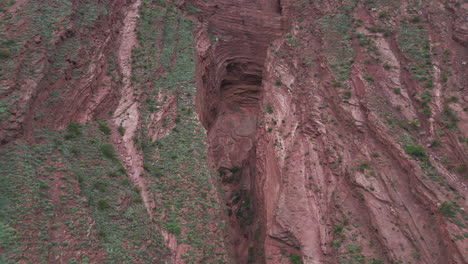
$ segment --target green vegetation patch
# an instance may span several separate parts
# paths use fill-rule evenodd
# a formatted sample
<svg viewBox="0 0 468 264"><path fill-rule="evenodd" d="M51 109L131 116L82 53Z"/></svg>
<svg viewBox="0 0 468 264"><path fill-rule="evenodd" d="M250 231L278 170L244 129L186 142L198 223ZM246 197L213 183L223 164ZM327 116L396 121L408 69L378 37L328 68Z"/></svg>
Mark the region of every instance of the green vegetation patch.
<svg viewBox="0 0 468 264"><path fill-rule="evenodd" d="M432 65L430 47L429 38L428 40L427 32L422 25L410 23L402 23L398 30L398 43L402 51L412 62L409 67L413 77L418 81L423 83L426 88L433 88L432 77Z"/></svg>
<svg viewBox="0 0 468 264"><path fill-rule="evenodd" d="M180 244L186 245L190 248L182 257L191 263L202 263L209 260L215 263L224 263L228 253L222 244L223 232L211 232L212 228L223 229L224 223L221 217L222 213L216 200L217 194L210 178L214 176L208 167L206 152L206 136L203 128L194 114L195 110L193 97L195 93L193 50L193 22L183 17L179 10L169 5L165 11L161 10L155 2L143 2L140 21L137 27L138 47L133 51L132 72L132 82L137 88L146 89L146 83L152 83L147 91L148 97L141 103L142 119L142 129L135 138L136 145L144 152L144 168L148 178L149 192L154 194L156 204L155 217L159 221L159 225L175 236ZM153 142L146 129L152 125L151 113L158 111L159 107L167 102L169 96L175 98L176 110L174 114L166 116L158 126L169 131L167 135ZM164 75L158 76L154 74L155 69L163 69ZM155 24L161 25L155 28ZM160 94L166 95L161 98Z"/></svg>
<svg viewBox="0 0 468 264"><path fill-rule="evenodd" d="M459 207L459 205L457 203L453 202L443 202L439 207L440 212L445 216L450 218L454 218L456 215L457 210Z"/></svg>
<svg viewBox="0 0 468 264"><path fill-rule="evenodd" d="M422 158L426 157L426 153L423 146L419 145L408 144L404 146L404 149L406 153L415 157Z"/></svg>
<svg viewBox="0 0 468 264"><path fill-rule="evenodd" d="M101 256L100 263L153 263L154 259L162 259L167 251L162 237L156 227L150 220L137 189L133 187L118 160L107 161L99 146L109 144L108 139L100 133L96 125L80 125L72 122L64 131L53 132L48 130L35 130L35 144L20 141L0 149L0 220L0 245L2 252L1 263L15 263L19 258L34 263L48 263L50 255L57 256L66 250L85 263L97 254ZM74 135L65 139L65 135ZM67 235L61 237L62 232Z"/></svg>
<svg viewBox="0 0 468 264"><path fill-rule="evenodd" d="M319 22L323 33L327 62L339 81L344 81L348 79L353 61L353 51L350 34L352 22L351 17L348 12L343 12L335 15L329 15L321 18Z"/></svg>
<svg viewBox="0 0 468 264"><path fill-rule="evenodd" d="M301 264L303 263L301 258L298 254L292 253L289 255L290 263L293 264Z"/></svg>

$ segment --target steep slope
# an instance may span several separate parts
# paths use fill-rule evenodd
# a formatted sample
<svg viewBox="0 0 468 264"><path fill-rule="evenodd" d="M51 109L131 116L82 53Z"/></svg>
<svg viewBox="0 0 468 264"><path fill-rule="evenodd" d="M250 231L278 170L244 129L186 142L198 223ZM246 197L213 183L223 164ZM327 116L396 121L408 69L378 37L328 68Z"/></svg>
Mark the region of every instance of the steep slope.
<svg viewBox="0 0 468 264"><path fill-rule="evenodd" d="M20 0L0 2L0 263L296 263L467 263L467 240L468 117L467 113L468 53L468 4L458 0L391 1L379 0L234 0L199 0L57 1Z"/></svg>
<svg viewBox="0 0 468 264"><path fill-rule="evenodd" d="M199 99L201 119L208 131L211 161L218 170L226 193L226 202L234 235L234 256L238 262L295 263L461 263L466 262L466 182L467 167L466 122L466 65L467 57L463 18L467 5L455 2L426 1L418 3L375 1L283 1L215 2L192 1L200 10L199 19L204 22L197 32Z"/></svg>
<svg viewBox="0 0 468 264"><path fill-rule="evenodd" d="M192 23L174 4L155 1L118 1L111 3L104 1L12 1L2 4L2 28L1 133L2 147L0 168L2 177L1 210L2 263L140 263L224 262L229 259L224 243L223 218L206 156L204 132L195 115L192 95L195 91L192 45Z"/></svg>

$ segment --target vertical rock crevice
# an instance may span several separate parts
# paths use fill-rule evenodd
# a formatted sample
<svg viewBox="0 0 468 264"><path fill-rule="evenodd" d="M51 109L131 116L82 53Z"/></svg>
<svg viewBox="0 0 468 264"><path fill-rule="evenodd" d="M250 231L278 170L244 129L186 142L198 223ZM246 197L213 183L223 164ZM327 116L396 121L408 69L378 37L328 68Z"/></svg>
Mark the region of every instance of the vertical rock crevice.
<svg viewBox="0 0 468 264"><path fill-rule="evenodd" d="M280 1L275 1L256 0L258 1L218 1L214 4L194 2L201 12L204 20L196 34L197 56L198 108L200 119L208 132L209 155L213 166L217 169L224 194L227 216L230 223L233 257L239 263L256 263L260 261L262 253L259 236L261 232L261 199L256 199L258 194L255 190L256 164L256 131L262 109L262 85L265 59L270 43L282 33Z"/></svg>

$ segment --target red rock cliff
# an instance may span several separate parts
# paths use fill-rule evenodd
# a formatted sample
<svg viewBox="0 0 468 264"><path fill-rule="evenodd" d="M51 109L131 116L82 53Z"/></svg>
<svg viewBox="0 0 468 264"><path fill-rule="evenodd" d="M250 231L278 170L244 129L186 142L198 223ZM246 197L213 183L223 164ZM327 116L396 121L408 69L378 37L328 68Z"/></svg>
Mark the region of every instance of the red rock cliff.
<svg viewBox="0 0 468 264"><path fill-rule="evenodd" d="M0 260L6 263L321 263L425 263L430 264L467 263L468 107L468 3L460 0L389 1L381 0L197 0L57 1L19 0L0 3L0 234Z"/></svg>
<svg viewBox="0 0 468 264"><path fill-rule="evenodd" d="M191 1L200 11L198 17L202 23L196 32L198 103L200 118L208 131L209 153L213 164L218 170L226 193L225 198L232 229L234 257L241 263L283 263L300 259L305 263L462 263L466 262L465 224L467 144L466 107L467 59L465 23L466 5L458 2L428 1L423 3L371 1L360 3L356 1L216 1L208 3ZM445 209L452 206L457 213L448 217Z"/></svg>

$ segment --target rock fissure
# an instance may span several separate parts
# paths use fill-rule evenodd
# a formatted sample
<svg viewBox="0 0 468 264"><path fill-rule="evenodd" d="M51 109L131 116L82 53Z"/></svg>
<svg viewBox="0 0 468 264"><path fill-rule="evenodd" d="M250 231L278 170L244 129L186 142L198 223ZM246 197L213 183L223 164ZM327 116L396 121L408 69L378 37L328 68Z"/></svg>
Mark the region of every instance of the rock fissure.
<svg viewBox="0 0 468 264"><path fill-rule="evenodd" d="M240 263L253 263L261 259L263 245L259 241L265 227L262 222L262 198L256 190L257 159L256 146L256 131L263 109L263 93L262 89L265 58L270 43L281 34L281 9L280 1L270 1L217 1L216 9L207 4L199 5L202 12L209 12L208 27L201 26L199 30L216 29L220 36L215 38L215 43L209 43L214 39L204 34L198 34L197 47L211 46L208 50L199 49L197 56L197 74L199 86L199 110L200 118L208 131L209 156L213 165L218 171L221 184L225 194L225 203L231 230L232 252L235 260Z"/></svg>

